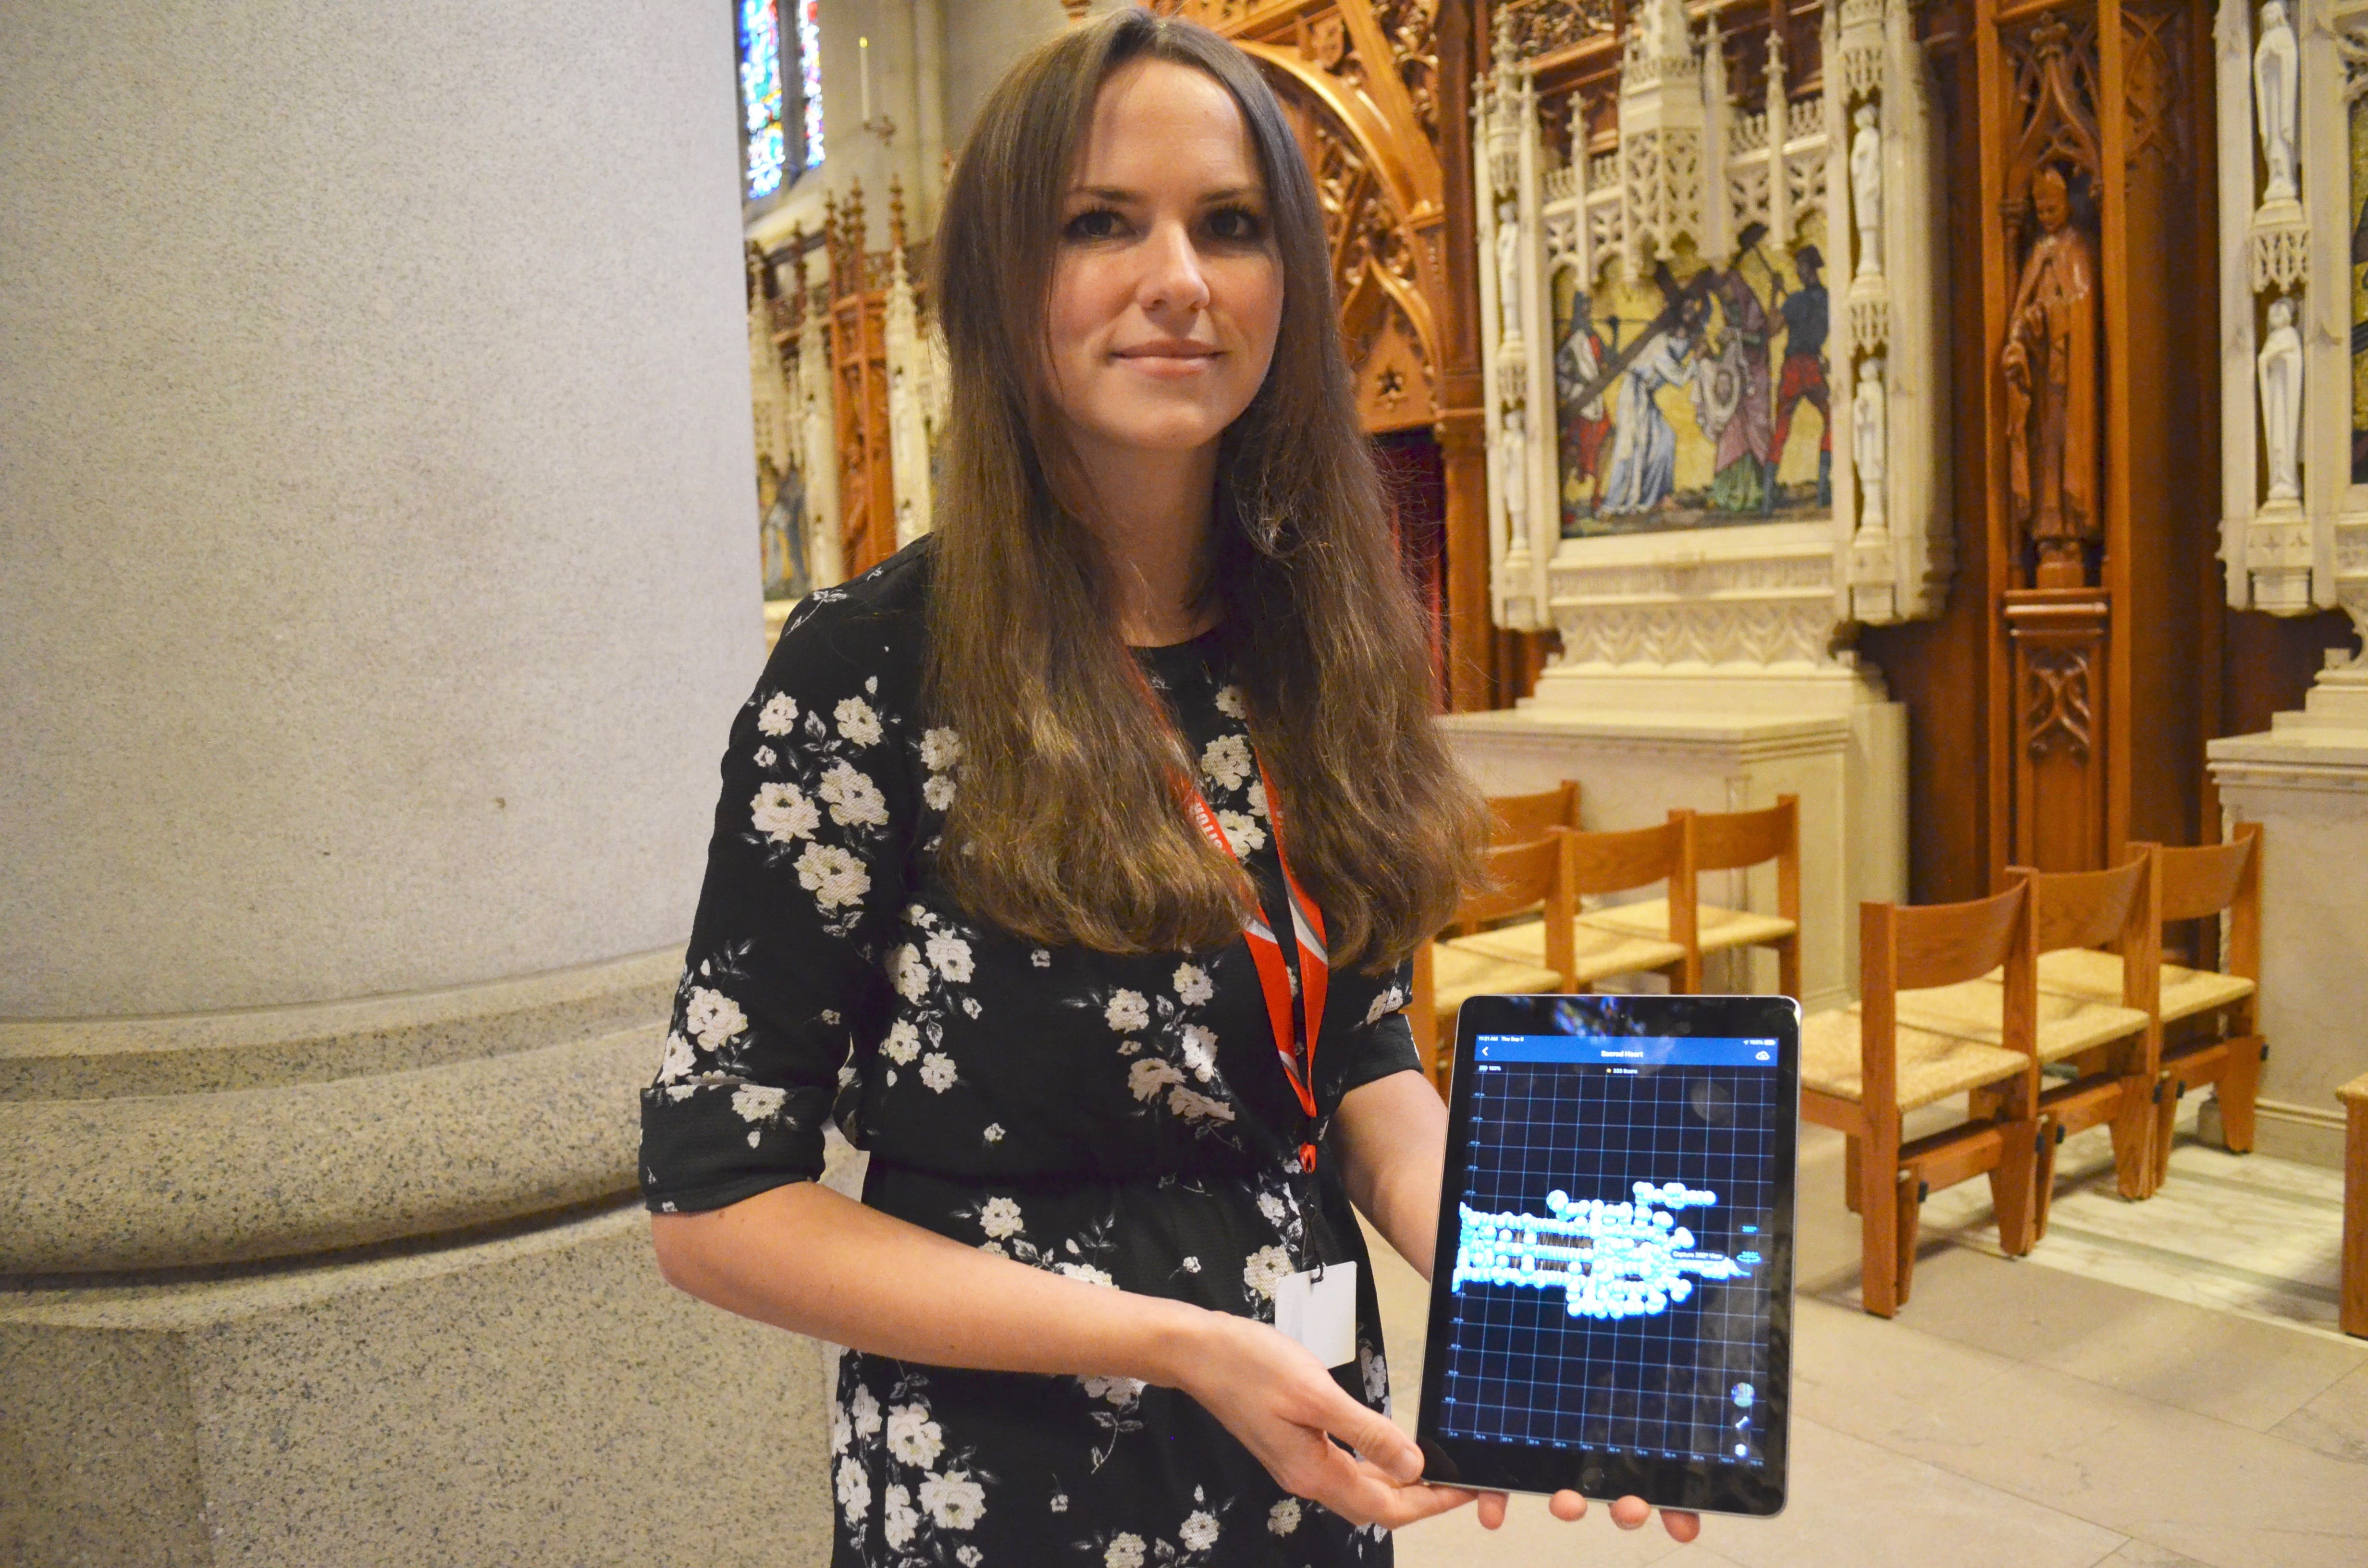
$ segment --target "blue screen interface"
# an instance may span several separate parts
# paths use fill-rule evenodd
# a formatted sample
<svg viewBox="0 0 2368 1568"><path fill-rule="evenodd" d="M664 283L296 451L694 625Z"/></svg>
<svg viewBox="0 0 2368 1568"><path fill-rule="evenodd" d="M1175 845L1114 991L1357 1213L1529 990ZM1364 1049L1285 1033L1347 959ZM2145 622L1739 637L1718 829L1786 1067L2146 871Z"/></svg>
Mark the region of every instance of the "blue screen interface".
<svg viewBox="0 0 2368 1568"><path fill-rule="evenodd" d="M1763 1462L1755 1411L1767 1379L1770 1236L1782 1187L1774 1162L1789 1118L1776 1040L1485 1034L1475 1041L1469 1128L1459 1197L1440 1425L1451 1437L1756 1466Z"/></svg>

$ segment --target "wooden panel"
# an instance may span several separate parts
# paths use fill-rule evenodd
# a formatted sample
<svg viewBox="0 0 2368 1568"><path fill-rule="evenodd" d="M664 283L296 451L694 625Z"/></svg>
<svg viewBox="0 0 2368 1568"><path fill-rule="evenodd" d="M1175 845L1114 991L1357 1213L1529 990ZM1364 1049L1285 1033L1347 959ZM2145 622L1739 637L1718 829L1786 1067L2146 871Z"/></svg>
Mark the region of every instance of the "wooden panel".
<svg viewBox="0 0 2368 1568"><path fill-rule="evenodd" d="M2015 863L2044 870L2077 872L2110 864L2107 799L2112 770L2112 707L2119 690L2113 677L2111 610L2106 597L2092 589L2009 589L2004 608L2013 672L2012 847Z"/></svg>
<svg viewBox="0 0 2368 1568"><path fill-rule="evenodd" d="M885 560L896 548L888 412L883 299L875 291L864 291L834 301L831 338L838 451L842 562L850 579Z"/></svg>

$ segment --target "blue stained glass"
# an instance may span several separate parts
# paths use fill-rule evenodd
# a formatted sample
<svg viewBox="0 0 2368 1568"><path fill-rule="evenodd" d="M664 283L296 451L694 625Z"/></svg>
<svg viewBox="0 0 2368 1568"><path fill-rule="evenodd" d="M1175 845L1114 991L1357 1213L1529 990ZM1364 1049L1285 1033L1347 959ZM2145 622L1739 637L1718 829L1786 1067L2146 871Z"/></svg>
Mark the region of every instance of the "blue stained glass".
<svg viewBox="0 0 2368 1568"><path fill-rule="evenodd" d="M805 168L817 167L824 160L822 85L819 56L818 0L794 0L803 107Z"/></svg>
<svg viewBox="0 0 2368 1568"><path fill-rule="evenodd" d="M770 195L781 187L785 159L779 18L775 0L742 0L739 9L741 58L739 71L744 110L748 198L753 199ZM814 0L803 0L810 8Z"/></svg>

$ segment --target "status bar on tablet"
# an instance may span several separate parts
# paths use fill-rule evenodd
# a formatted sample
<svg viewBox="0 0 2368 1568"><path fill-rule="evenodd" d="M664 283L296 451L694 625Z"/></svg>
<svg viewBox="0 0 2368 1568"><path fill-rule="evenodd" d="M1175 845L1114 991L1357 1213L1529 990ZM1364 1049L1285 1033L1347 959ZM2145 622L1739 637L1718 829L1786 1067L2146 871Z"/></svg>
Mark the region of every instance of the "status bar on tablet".
<svg viewBox="0 0 2368 1568"><path fill-rule="evenodd" d="M1475 1038L1475 1062L1482 1063L1541 1063L1624 1066L1695 1065L1774 1070L1779 1066L1779 1042L1773 1039L1480 1034Z"/></svg>

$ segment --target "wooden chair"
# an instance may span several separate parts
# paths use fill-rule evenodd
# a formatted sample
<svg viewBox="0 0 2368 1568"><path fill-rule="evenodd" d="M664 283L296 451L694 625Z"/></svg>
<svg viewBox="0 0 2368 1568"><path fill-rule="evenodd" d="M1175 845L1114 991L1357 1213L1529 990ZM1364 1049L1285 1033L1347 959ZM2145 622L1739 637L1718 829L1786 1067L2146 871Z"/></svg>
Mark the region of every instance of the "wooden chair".
<svg viewBox="0 0 2368 1568"><path fill-rule="evenodd" d="M1673 993L1691 994L1701 989L1701 958L1694 933L1696 905L1691 859L1690 813L1678 812L1659 826L1621 832L1567 833L1574 896L1600 895L1666 883L1667 918L1641 935L1577 920L1570 933L1571 981L1565 989L1590 989L1596 982L1619 974L1656 972L1668 974ZM1550 962L1547 943L1554 938L1551 923L1531 921L1457 936L1445 945L1462 952L1492 960L1534 966Z"/></svg>
<svg viewBox="0 0 2368 1568"><path fill-rule="evenodd" d="M1465 998L1481 994L1548 993L1569 990L1574 983L1571 940L1576 907L1570 879L1568 834L1558 828L1537 841L1489 849L1486 858L1489 887L1460 903L1452 924L1466 926L1538 911L1543 941L1537 960L1497 958L1438 941L1423 943L1414 958L1414 994L1408 1022L1427 1072L1444 1093L1448 1063L1440 1047L1443 1029L1450 1042L1455 1015Z"/></svg>
<svg viewBox="0 0 2368 1568"><path fill-rule="evenodd" d="M1578 829L1580 825L1579 810L1580 787L1577 781L1565 779L1551 790L1532 793L1489 797L1486 802L1491 818L1490 841L1492 846L1529 843L1544 837L1556 828Z"/></svg>
<svg viewBox="0 0 2368 1568"><path fill-rule="evenodd" d="M1696 873L1739 870L1773 860L1777 875L1777 914L1770 915L1698 903L1696 914L1697 949L1702 954L1759 947L1773 949L1779 962L1779 994L1797 998L1800 994L1799 920L1801 880L1797 796L1781 795L1774 806L1752 812L1692 814L1692 857ZM1580 926L1623 935L1677 939L1667 899L1616 905L1580 916Z"/></svg>
<svg viewBox="0 0 2368 1568"><path fill-rule="evenodd" d="M2159 1037L2152 1015L2152 975L2158 962L2151 909L2151 862L2142 854L2118 869L2087 873L2037 873L2026 868L2008 868L2008 878L2032 888L2035 949L2041 954L2112 949L2094 955L2112 971L2112 991L2103 996L2072 996L2040 986L2035 1004L2035 1051L2042 1068L2070 1062L2073 1079L2048 1088L2040 1098L2041 1117L2050 1127L2041 1156L2035 1235L2044 1235L2051 1197L2055 1144L2066 1133L2109 1123L2112 1126L2118 1182L2123 1197L2139 1199L2150 1194L2153 1105ZM1968 983L1901 995L1899 1017L1915 1028L1985 1044L2001 1044L2004 1027L2003 975L1994 973Z"/></svg>
<svg viewBox="0 0 2368 1568"><path fill-rule="evenodd" d="M2166 1179L2178 1100L2192 1087L2215 1084L2226 1140L2231 1152L2248 1153L2253 1143L2255 1098L2266 1045L2259 1030L2261 846L2260 824L2238 824L2229 843L2195 848L2132 844L2154 862L2156 950L2163 926L2227 915L2226 971L2203 970L2159 962L2155 1004L2161 1039L2148 1192ZM2121 979L2104 955L2068 951L2042 955L2039 972L2043 992L2096 1000L2112 993Z"/></svg>
<svg viewBox="0 0 2368 1568"><path fill-rule="evenodd" d="M1872 903L1861 904L1861 1001L1851 1007L1814 1015L1803 1024L1803 1117L1845 1133L1855 1154L1849 1166L1861 1221L1864 1308L1876 1316L1892 1317L1909 1296L1921 1201L1930 1192L1983 1174L1989 1177L2005 1251L2020 1256L2035 1242L2035 1175L2038 1154L2035 958L2029 888L2019 884L1989 899L1919 908ZM1997 1045L1925 1030L1903 1021L1896 1010L1902 993L1964 983L2002 968L2006 1026ZM1984 1090L1974 1117L1957 1126L1903 1143L1902 1113Z"/></svg>

